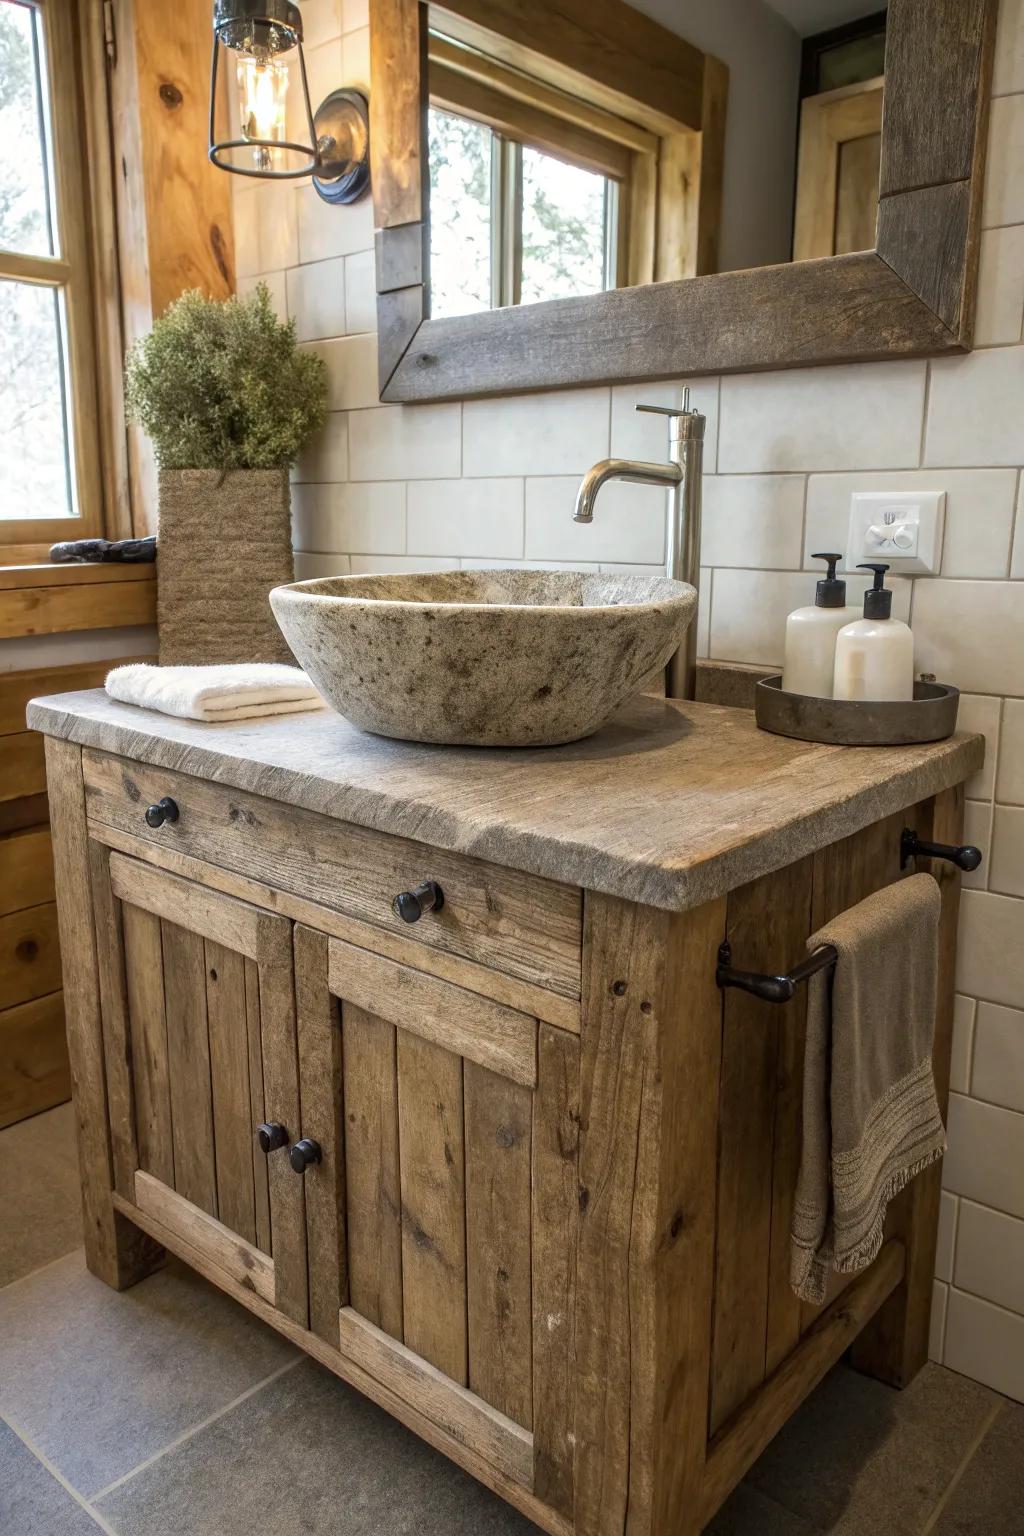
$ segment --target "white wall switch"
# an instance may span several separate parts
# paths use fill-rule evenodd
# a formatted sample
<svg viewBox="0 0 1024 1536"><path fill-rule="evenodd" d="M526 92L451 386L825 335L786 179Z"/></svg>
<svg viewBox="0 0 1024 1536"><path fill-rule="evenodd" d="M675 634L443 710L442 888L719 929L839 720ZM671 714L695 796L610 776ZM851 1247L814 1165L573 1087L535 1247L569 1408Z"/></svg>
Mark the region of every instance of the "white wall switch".
<svg viewBox="0 0 1024 1536"><path fill-rule="evenodd" d="M847 549L843 567L849 573L861 561L889 562L895 574L937 574L940 569L945 507L945 491L902 491L898 492L856 492L852 494Z"/></svg>

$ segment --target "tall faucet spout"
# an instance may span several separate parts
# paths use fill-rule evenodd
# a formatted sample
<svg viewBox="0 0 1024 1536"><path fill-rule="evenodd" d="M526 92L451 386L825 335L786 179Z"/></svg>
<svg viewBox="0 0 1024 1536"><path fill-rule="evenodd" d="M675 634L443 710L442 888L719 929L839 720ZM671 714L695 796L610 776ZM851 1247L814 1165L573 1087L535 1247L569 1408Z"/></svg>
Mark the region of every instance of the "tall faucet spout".
<svg viewBox="0 0 1024 1536"><path fill-rule="evenodd" d="M598 462L584 475L578 490L573 518L577 523L592 523L594 504L601 487L611 480L674 487L681 481L683 470L675 463L658 463L609 458Z"/></svg>

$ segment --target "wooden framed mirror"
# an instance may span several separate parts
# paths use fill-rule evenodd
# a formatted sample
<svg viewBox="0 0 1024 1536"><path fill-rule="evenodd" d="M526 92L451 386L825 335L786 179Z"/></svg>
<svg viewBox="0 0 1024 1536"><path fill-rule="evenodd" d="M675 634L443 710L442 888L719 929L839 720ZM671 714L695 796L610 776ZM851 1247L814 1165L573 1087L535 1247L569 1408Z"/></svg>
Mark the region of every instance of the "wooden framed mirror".
<svg viewBox="0 0 1024 1536"><path fill-rule="evenodd" d="M372 173L375 216L381 399L407 402L964 351L971 347L980 204L996 6L995 0L809 0L750 0L787 25L802 17L843 22L804 35L777 74L789 97L769 97L771 39L749 38L760 96L753 115L722 58L617 0L370 0ZM735 168L741 122L747 124L742 179Z"/></svg>

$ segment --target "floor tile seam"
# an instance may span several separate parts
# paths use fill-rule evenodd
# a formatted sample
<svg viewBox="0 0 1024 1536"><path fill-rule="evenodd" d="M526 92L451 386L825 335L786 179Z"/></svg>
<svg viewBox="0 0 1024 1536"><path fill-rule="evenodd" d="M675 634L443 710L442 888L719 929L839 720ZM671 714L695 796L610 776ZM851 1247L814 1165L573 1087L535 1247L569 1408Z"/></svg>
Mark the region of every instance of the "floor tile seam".
<svg viewBox="0 0 1024 1536"><path fill-rule="evenodd" d="M83 1251L81 1243L66 1252L57 1256L36 1268L16 1277L0 1287L0 1302L13 1287L22 1285L25 1281L37 1278L47 1270L66 1260L72 1255Z"/></svg>
<svg viewBox="0 0 1024 1536"><path fill-rule="evenodd" d="M222 1407L198 1423L189 1427L140 1463L90 1496L93 1501L97 1503L119 1489L156 1463L212 1426L227 1414L301 1364L306 1357L299 1355L248 1388Z"/></svg>
<svg viewBox="0 0 1024 1536"><path fill-rule="evenodd" d="M967 1448L938 1502L922 1528L921 1536L929 1536L935 1529L944 1512L950 1503L985 1439L1007 1406L1005 1399L1000 1398L994 1403L978 1431Z"/></svg>
<svg viewBox="0 0 1024 1536"><path fill-rule="evenodd" d="M34 1442L27 1433L9 1413L2 1413L0 1419L16 1436L49 1476L64 1490L106 1536L119 1536L114 1529L91 1503L60 1471Z"/></svg>

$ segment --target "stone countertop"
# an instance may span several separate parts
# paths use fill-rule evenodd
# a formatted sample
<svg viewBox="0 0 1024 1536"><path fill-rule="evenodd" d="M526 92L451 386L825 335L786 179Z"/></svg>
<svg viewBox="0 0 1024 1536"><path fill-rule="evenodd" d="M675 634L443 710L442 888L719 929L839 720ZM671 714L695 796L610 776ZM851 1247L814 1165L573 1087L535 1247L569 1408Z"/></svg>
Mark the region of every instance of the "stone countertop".
<svg viewBox="0 0 1024 1536"><path fill-rule="evenodd" d="M984 761L984 738L966 734L926 746L847 748L799 742L759 731L750 711L639 696L590 739L563 747L511 749L441 747L401 742L365 734L331 711L214 725L184 720L112 701L101 689L34 700L28 708L28 726L50 735L516 869L670 910L685 910L778 868L969 777Z"/></svg>

